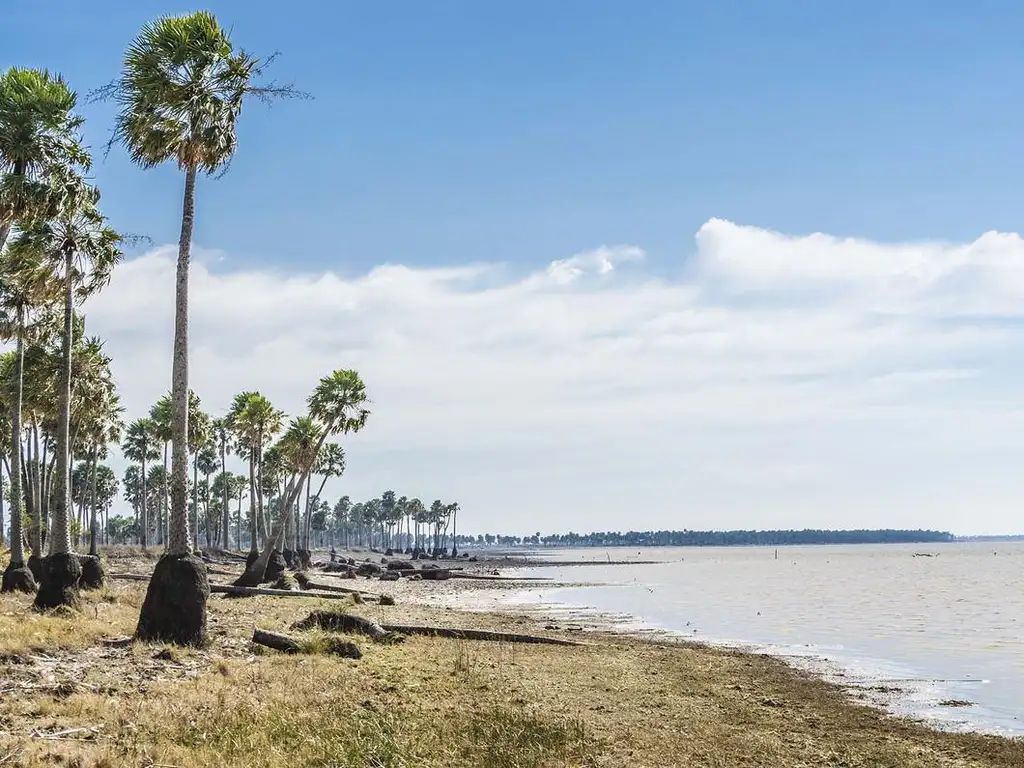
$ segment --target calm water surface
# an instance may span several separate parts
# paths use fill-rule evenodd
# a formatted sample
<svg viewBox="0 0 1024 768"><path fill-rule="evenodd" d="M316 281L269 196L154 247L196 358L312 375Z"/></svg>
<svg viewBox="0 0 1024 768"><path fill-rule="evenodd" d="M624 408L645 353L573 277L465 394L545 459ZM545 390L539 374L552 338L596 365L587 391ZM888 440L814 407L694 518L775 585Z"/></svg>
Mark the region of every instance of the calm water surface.
<svg viewBox="0 0 1024 768"><path fill-rule="evenodd" d="M683 548L544 551L544 558L574 560L661 560L661 564L571 566L524 569L519 573L551 577L561 582L586 582L592 586L564 589L537 589L487 598L539 605L567 615L579 610L618 614L626 628L661 628L706 641L754 646L778 654L859 690L860 694L897 712L922 717L941 727L968 728L1013 734L1024 732L1024 543L997 543L780 547L774 548ZM970 707L952 707L940 703L949 699L973 702ZM879 687L900 689L897 693L872 691Z"/></svg>

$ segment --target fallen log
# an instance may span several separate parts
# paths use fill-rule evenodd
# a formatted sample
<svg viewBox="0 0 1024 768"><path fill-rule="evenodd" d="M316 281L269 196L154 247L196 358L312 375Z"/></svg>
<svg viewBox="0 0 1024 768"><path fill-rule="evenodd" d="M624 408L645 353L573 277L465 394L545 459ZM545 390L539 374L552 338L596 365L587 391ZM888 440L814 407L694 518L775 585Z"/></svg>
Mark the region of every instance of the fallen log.
<svg viewBox="0 0 1024 768"><path fill-rule="evenodd" d="M405 639L399 635L387 630L375 621L351 614L332 611L314 611L307 618L293 624L290 628L304 630L314 628L318 628L330 631L353 631L368 635L376 642L400 642Z"/></svg>
<svg viewBox="0 0 1024 768"><path fill-rule="evenodd" d="M244 587L232 585L210 584L211 593L229 594L239 596L256 596L295 597L308 597L324 599L346 599L349 595L326 592L316 592L301 590L288 590L252 587Z"/></svg>
<svg viewBox="0 0 1024 768"><path fill-rule="evenodd" d="M586 646L586 643L550 637L481 630L396 624L385 624L380 626L385 630L403 634L415 634L456 639L507 642L514 643L541 644L564 646Z"/></svg>
<svg viewBox="0 0 1024 768"><path fill-rule="evenodd" d="M226 576L237 577L238 573L233 571L229 571L224 569L211 567L208 564L206 569L208 574L222 575Z"/></svg>
<svg viewBox="0 0 1024 768"><path fill-rule="evenodd" d="M357 645L349 641L336 638L329 638L320 645L315 642L305 644L293 638L280 634L257 628L254 628L252 640L254 644L272 648L290 654L305 652L322 652L347 658L359 659L362 655Z"/></svg>
<svg viewBox="0 0 1024 768"><path fill-rule="evenodd" d="M287 653L297 653L301 650L301 646L297 640L284 635L257 628L253 630L252 642L270 648Z"/></svg>
<svg viewBox="0 0 1024 768"><path fill-rule="evenodd" d="M114 573L112 574L107 574L108 578L121 580L144 581L149 581L152 576L144 574L122 573Z"/></svg>
<svg viewBox="0 0 1024 768"><path fill-rule="evenodd" d="M528 581L551 581L550 577L509 577L488 575L461 573L453 571L448 575L454 579L464 579L511 582Z"/></svg>
<svg viewBox="0 0 1024 768"><path fill-rule="evenodd" d="M586 643L558 638L482 630L399 624L383 624L355 615L332 611L314 611L306 618L292 625L291 629L305 629L318 628L330 631L354 631L369 635L374 640L384 640L389 634L398 636L412 634L458 639L566 646L586 646Z"/></svg>

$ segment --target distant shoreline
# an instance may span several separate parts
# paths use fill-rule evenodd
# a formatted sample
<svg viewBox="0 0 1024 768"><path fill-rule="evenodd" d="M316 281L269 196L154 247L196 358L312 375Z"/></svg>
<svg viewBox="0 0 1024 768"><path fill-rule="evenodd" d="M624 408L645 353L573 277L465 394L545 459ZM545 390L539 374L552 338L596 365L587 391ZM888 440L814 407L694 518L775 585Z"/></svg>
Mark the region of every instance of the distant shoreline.
<svg viewBox="0 0 1024 768"><path fill-rule="evenodd" d="M498 534L478 534L459 536L456 543L460 550L477 549L514 552L531 549L602 548L633 547L637 548L707 546L776 546L842 544L876 544L891 543L914 544L949 543L961 540L950 532L924 529L836 529L702 530L679 530L575 533L521 536L509 536Z"/></svg>

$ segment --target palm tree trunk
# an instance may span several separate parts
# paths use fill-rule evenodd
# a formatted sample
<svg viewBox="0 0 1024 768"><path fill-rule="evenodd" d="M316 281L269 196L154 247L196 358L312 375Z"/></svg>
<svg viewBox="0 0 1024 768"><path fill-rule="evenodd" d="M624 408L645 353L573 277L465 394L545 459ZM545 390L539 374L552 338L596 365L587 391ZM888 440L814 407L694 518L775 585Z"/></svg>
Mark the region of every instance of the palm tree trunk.
<svg viewBox="0 0 1024 768"><path fill-rule="evenodd" d="M193 458L192 508L193 514L195 518L195 529L194 544L195 548L199 548L200 532L200 521L198 503L198 449Z"/></svg>
<svg viewBox="0 0 1024 768"><path fill-rule="evenodd" d="M250 552L259 552L257 541L257 508L256 485L255 469L256 459L256 451L254 447L251 451L249 466L250 502Z"/></svg>
<svg viewBox="0 0 1024 768"><path fill-rule="evenodd" d="M222 439L220 447L221 469L221 475L223 482L222 494L223 502L222 535L223 535L222 548L226 550L230 549L229 535L230 521L229 498L229 488L228 477L226 471L226 444Z"/></svg>
<svg viewBox="0 0 1024 768"><path fill-rule="evenodd" d="M45 517L47 505L43 495L43 464L45 460L45 441L43 441L41 457L38 425L33 422L34 462L30 466L30 471L34 473L32 485L35 497L35 502L33 510L32 527L30 534L30 542L31 554L41 559L43 555L42 532L42 524Z"/></svg>
<svg viewBox="0 0 1024 768"><path fill-rule="evenodd" d="M189 432L188 307L190 249L193 226L196 170L193 166L186 169L181 232L176 270L175 323L172 366L171 473L171 506L168 524L168 549L155 568L140 613L135 636L144 641L172 641L180 644L202 646L207 640L207 605L209 586L206 571L201 562L193 556L188 507L188 436Z"/></svg>
<svg viewBox="0 0 1024 768"><path fill-rule="evenodd" d="M158 539L157 543L167 547L168 519L168 500L169 496L168 489L169 472L168 461L168 449L169 445L165 440L163 450L163 467L164 471L161 481L162 494L160 508L158 514Z"/></svg>
<svg viewBox="0 0 1024 768"><path fill-rule="evenodd" d="M168 522L168 555L183 555L192 553L191 533L189 528L187 491L188 477L189 367L189 277L191 240L194 221L194 208L196 169L192 167L186 169L181 231L176 270L175 311L171 394L172 406L171 435L170 518Z"/></svg>
<svg viewBox="0 0 1024 768"><path fill-rule="evenodd" d="M147 549L148 535L147 537L149 523L148 516L148 503L145 453L148 448L148 444L144 444L141 465L141 503L140 526L139 534L140 540L140 545L143 549Z"/></svg>
<svg viewBox="0 0 1024 768"><path fill-rule="evenodd" d="M71 396L71 361L73 309L73 287L72 276L74 251L69 248L65 248L64 322L62 344L62 367L60 379L58 431L57 435L54 486L54 502L53 527L48 536L48 549L50 555L67 553L71 551L71 544L68 520L70 502L69 490L70 424Z"/></svg>
<svg viewBox="0 0 1024 768"><path fill-rule="evenodd" d="M24 354L25 313L24 307L18 306L18 332L16 344L14 401L11 405L11 424L9 470L11 491L10 495L11 545L10 562L4 575L3 584L4 591L19 588L34 589L35 581L31 574L25 567L25 555L22 528L22 483L21 448ZM7 574L16 570L21 574L16 578L26 583L15 585L12 580L14 577Z"/></svg>
<svg viewBox="0 0 1024 768"><path fill-rule="evenodd" d="M303 549L307 550L310 548L308 535L309 531L310 513L311 483L307 481L306 486L305 513L302 528L302 542L299 546Z"/></svg>
<svg viewBox="0 0 1024 768"><path fill-rule="evenodd" d="M52 524L47 535L49 554L43 565L41 585L35 600L36 607L42 609L57 607L61 605L76 606L78 601L78 583L81 576L81 564L72 553L69 526L70 497L69 490L71 383L71 362L73 307L73 284L72 279L74 250L68 246L64 252L64 322L62 344L62 367L60 375L59 409L54 484L54 506Z"/></svg>
<svg viewBox="0 0 1024 768"><path fill-rule="evenodd" d="M90 535L90 546L89 555L97 555L97 508L98 504L97 491L97 475L98 451L94 445L92 456L91 491Z"/></svg>

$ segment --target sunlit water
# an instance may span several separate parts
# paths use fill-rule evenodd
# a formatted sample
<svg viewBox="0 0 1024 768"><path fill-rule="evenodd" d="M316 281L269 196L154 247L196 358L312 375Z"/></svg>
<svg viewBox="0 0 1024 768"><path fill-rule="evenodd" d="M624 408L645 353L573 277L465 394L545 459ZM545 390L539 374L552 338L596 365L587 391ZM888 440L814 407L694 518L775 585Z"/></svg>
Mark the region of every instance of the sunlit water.
<svg viewBox="0 0 1024 768"><path fill-rule="evenodd" d="M515 573L591 585L564 589L528 589L521 592L479 594L480 606L500 601L543 607L562 618L584 612L616 615L624 629L665 629L703 641L746 646L789 657L794 664L815 670L897 713L914 715L943 728L965 728L1018 735L1024 732L1024 543L875 545L783 547L775 548L682 548L543 551L542 557L577 560L661 560L660 564L571 566L524 569ZM972 706L954 707L940 703L951 700L970 701Z"/></svg>

